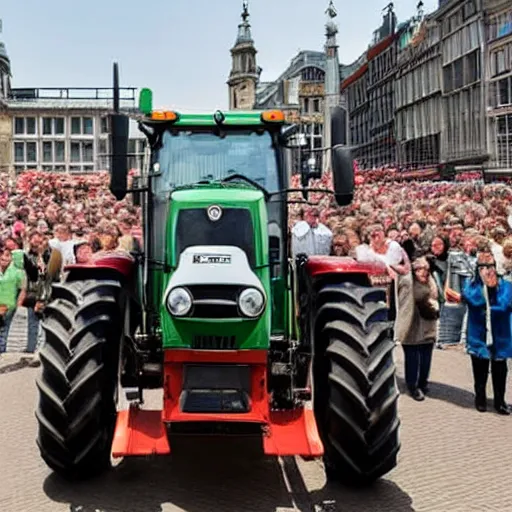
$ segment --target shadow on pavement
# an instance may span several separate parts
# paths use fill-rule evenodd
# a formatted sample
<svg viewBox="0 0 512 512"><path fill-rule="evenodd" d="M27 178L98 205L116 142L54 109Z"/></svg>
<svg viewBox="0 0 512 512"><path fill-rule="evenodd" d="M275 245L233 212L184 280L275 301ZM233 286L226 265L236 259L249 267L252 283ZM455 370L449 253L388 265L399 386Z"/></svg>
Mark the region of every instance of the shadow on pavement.
<svg viewBox="0 0 512 512"><path fill-rule="evenodd" d="M436 382L429 382L429 390L428 399L433 399L445 401L460 407L474 409L474 394L468 390L442 383ZM397 377L398 386L401 394L407 394L407 390L404 379L401 377Z"/></svg>
<svg viewBox="0 0 512 512"><path fill-rule="evenodd" d="M284 459L284 472L277 458L264 457L245 449L234 450L221 448L221 441L215 441L215 446L210 445L207 452L200 450L200 443L196 443L188 452L176 449L172 457L126 459L110 472L98 478L80 483L67 482L52 474L46 478L43 487L46 494L51 500L62 503L68 503L70 512L158 512L175 509L190 512L224 511L229 512L274 512L278 510L298 510L302 512L373 511L413 512L411 498L392 482L383 480L366 490L351 490L336 486L328 486L311 492L307 490L295 459L291 456Z"/></svg>
<svg viewBox="0 0 512 512"><path fill-rule="evenodd" d="M340 485L327 483L323 488L308 493L295 459L287 456L284 460L284 473L290 483L293 498L298 510L302 512L372 512L376 511L383 512L415 512L411 497L395 483L382 478L370 487L357 489L344 487Z"/></svg>
<svg viewBox="0 0 512 512"><path fill-rule="evenodd" d="M22 357L20 360L13 363L6 364L0 367L0 375L10 373L21 370L27 368L34 368L38 366L38 362L32 357ZM1 364L1 359L0 362Z"/></svg>

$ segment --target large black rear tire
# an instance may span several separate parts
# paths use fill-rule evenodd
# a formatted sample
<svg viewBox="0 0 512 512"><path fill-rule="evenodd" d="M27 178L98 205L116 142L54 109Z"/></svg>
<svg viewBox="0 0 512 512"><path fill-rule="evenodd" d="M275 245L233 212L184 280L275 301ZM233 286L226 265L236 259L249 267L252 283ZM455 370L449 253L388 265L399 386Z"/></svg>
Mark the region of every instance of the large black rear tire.
<svg viewBox="0 0 512 512"><path fill-rule="evenodd" d="M396 466L397 454L400 448L397 406L398 393L393 356L394 343L391 323L388 319L385 290L344 283L325 286L319 291L315 323L315 351L313 365L314 409L319 431L325 450L324 460L327 479L351 485L367 485L384 475Z"/></svg>
<svg viewBox="0 0 512 512"><path fill-rule="evenodd" d="M123 322L121 285L118 281L96 280L87 280L53 285L52 302L46 307L43 328L45 336L40 352L42 372L37 381L39 393L39 406L36 412L39 427L37 442L43 459L50 468L65 478L78 479L97 475L110 467L110 453L116 418L116 397L119 351Z"/></svg>

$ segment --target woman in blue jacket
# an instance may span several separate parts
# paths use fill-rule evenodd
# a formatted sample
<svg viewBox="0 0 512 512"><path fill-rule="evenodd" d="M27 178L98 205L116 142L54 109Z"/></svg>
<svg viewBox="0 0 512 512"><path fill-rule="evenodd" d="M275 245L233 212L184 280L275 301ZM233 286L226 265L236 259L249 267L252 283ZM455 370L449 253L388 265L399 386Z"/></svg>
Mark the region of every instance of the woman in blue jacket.
<svg viewBox="0 0 512 512"><path fill-rule="evenodd" d="M462 291L462 296L468 307L467 341L466 343L467 351L471 356L474 380L475 398L475 406L478 411L486 412L486 387L490 364L491 368L494 397L494 407L499 414L509 415L511 411L505 401L505 397L507 374L507 359L512 357L512 339L510 318L512 311L512 284L504 280L497 275L495 258L491 252L479 252L477 259L477 272L473 279L467 281Z"/></svg>

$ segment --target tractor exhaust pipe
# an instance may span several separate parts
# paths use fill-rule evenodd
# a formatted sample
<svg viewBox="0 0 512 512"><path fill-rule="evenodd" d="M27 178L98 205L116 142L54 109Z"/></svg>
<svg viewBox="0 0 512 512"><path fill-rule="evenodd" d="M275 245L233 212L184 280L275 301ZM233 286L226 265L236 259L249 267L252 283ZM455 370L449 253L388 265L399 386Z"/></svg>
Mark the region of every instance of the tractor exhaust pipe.
<svg viewBox="0 0 512 512"><path fill-rule="evenodd" d="M117 200L121 200L127 195L128 158L129 118L120 113L120 97L119 76L118 63L113 63L113 112L110 116L110 132L111 160L110 171L111 175L110 186L110 190Z"/></svg>

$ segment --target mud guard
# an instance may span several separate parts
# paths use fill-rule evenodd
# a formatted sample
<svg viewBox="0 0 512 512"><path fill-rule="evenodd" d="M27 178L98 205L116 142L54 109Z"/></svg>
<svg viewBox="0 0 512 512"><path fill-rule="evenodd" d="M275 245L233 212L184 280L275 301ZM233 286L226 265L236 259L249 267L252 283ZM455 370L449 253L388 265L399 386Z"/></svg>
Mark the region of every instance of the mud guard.
<svg viewBox="0 0 512 512"><path fill-rule="evenodd" d="M307 261L306 267L309 275L312 277L319 277L323 275L344 273L355 274L364 274L370 276L378 276L387 273L385 264L377 262L361 262L349 257L323 256L310 256Z"/></svg>
<svg viewBox="0 0 512 512"><path fill-rule="evenodd" d="M132 280L135 276L135 272L137 267L137 262L129 253L123 252L114 252L97 255L90 263L65 265L64 271L69 273L67 280L72 281L90 278L97 278L98 274L105 275L114 275L124 282Z"/></svg>

